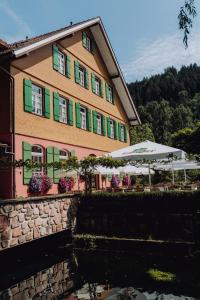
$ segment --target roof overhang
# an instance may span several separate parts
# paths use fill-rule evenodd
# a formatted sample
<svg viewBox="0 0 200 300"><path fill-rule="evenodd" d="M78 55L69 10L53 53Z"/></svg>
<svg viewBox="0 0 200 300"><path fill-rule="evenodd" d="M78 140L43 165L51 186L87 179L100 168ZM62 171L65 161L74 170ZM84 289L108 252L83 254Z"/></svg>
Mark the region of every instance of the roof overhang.
<svg viewBox="0 0 200 300"><path fill-rule="evenodd" d="M33 42L32 44L13 50L14 57L18 58L28 53L48 44L68 36L76 32L84 29L89 27L94 37L95 41L102 56L104 62L109 73L111 79L119 96L120 100L129 120L130 125L134 125L141 124L141 122L134 104L130 94L127 87L126 83L119 65L106 32L103 24L100 17L98 17L93 19L86 21L80 24L74 25L58 33L56 33L39 41Z"/></svg>

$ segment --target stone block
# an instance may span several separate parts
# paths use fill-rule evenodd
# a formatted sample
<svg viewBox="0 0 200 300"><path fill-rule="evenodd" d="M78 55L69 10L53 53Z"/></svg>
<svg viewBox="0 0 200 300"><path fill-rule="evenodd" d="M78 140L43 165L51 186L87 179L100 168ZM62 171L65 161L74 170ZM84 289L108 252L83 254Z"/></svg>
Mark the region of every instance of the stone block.
<svg viewBox="0 0 200 300"><path fill-rule="evenodd" d="M10 242L10 247L18 245L18 238L13 238Z"/></svg>
<svg viewBox="0 0 200 300"><path fill-rule="evenodd" d="M43 210L45 214L49 214L50 211L49 206L44 206L44 209Z"/></svg>
<svg viewBox="0 0 200 300"><path fill-rule="evenodd" d="M56 231L58 232L62 230L62 226L63 225L59 224L57 225L56 226Z"/></svg>
<svg viewBox="0 0 200 300"><path fill-rule="evenodd" d="M13 211L14 209L14 205L5 205L4 207L4 211L5 213L9 213Z"/></svg>
<svg viewBox="0 0 200 300"><path fill-rule="evenodd" d="M19 242L19 244L21 244L25 243L26 240L24 235L23 235L21 236L20 236L18 240Z"/></svg>
<svg viewBox="0 0 200 300"><path fill-rule="evenodd" d="M40 215L41 218L48 218L50 216L47 214L42 213L44 214Z"/></svg>
<svg viewBox="0 0 200 300"><path fill-rule="evenodd" d="M35 218L35 222L34 220L35 223L36 228L37 227L42 225L42 219L38 217L36 220Z"/></svg>
<svg viewBox="0 0 200 300"><path fill-rule="evenodd" d="M47 234L46 229L47 228L42 227L41 226L40 231L41 236L45 236Z"/></svg>
<svg viewBox="0 0 200 300"><path fill-rule="evenodd" d="M23 229L27 228L28 224L27 220L26 222L25 220L21 225L22 230Z"/></svg>
<svg viewBox="0 0 200 300"><path fill-rule="evenodd" d="M53 225L52 228L52 232L55 233L56 231L56 225Z"/></svg>
<svg viewBox="0 0 200 300"><path fill-rule="evenodd" d="M33 238L36 239L40 237L40 232L39 228L35 227L34 229L33 227Z"/></svg>
<svg viewBox="0 0 200 300"><path fill-rule="evenodd" d="M28 203L26 203L22 206L27 209L27 208L31 208L31 205Z"/></svg>
<svg viewBox="0 0 200 300"><path fill-rule="evenodd" d="M34 221L32 220L31 219L28 223L29 228L33 228L34 224Z"/></svg>
<svg viewBox="0 0 200 300"><path fill-rule="evenodd" d="M14 228L12 231L12 236L13 238L18 237L22 235L22 232L21 227L16 227L18 228Z"/></svg>
<svg viewBox="0 0 200 300"><path fill-rule="evenodd" d="M67 227L67 223L66 222L62 222L62 229L66 229Z"/></svg>
<svg viewBox="0 0 200 300"><path fill-rule="evenodd" d="M26 233L30 232L31 229L27 226L27 227L22 230L23 235L28 234Z"/></svg>
<svg viewBox="0 0 200 300"><path fill-rule="evenodd" d="M61 216L60 215L56 215L54 218L54 223L57 225L61 223Z"/></svg>
<svg viewBox="0 0 200 300"><path fill-rule="evenodd" d="M54 208L52 208L50 212L50 216L53 217L56 215L56 209Z"/></svg>
<svg viewBox="0 0 200 300"><path fill-rule="evenodd" d="M1 240L4 241L12 239L11 238L11 229L9 228L5 230L1 233Z"/></svg>
<svg viewBox="0 0 200 300"><path fill-rule="evenodd" d="M33 215L35 216L39 216L39 210L36 206L33 210Z"/></svg>
<svg viewBox="0 0 200 300"><path fill-rule="evenodd" d="M26 241L34 240L33 239L33 232L29 232L25 237Z"/></svg>
<svg viewBox="0 0 200 300"><path fill-rule="evenodd" d="M15 217L11 219L11 228L15 228L19 226L18 216L15 216Z"/></svg>
<svg viewBox="0 0 200 300"><path fill-rule="evenodd" d="M17 204L15 208L17 210L21 210L23 207L23 205L21 204Z"/></svg>
<svg viewBox="0 0 200 300"><path fill-rule="evenodd" d="M16 286L12 286L10 289L13 296L14 295L18 293L19 292L19 288L18 285L14 285Z"/></svg>
<svg viewBox="0 0 200 300"><path fill-rule="evenodd" d="M4 250L4 248L8 248L10 245L10 240L6 240L1 242L1 246Z"/></svg>
<svg viewBox="0 0 200 300"><path fill-rule="evenodd" d="M28 206L27 211L25 216L27 217L31 217L33 214L33 210L30 206L29 208Z"/></svg>
<svg viewBox="0 0 200 300"><path fill-rule="evenodd" d="M9 213L9 217L11 218L15 218L13 217L17 216L18 212L15 210L13 210L13 211Z"/></svg>
<svg viewBox="0 0 200 300"><path fill-rule="evenodd" d="M18 219L21 224L24 220L25 220L24 215L23 213L22 213L18 215Z"/></svg>

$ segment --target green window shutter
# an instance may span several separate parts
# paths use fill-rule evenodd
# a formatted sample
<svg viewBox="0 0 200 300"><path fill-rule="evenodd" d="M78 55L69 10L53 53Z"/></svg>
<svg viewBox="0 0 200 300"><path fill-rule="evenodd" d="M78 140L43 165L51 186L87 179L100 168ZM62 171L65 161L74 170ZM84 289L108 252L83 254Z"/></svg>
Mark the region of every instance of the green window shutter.
<svg viewBox="0 0 200 300"><path fill-rule="evenodd" d="M115 95L114 88L112 88L112 103L115 104Z"/></svg>
<svg viewBox="0 0 200 300"><path fill-rule="evenodd" d="M82 34L82 44L85 49L87 46L87 34L88 33L84 32Z"/></svg>
<svg viewBox="0 0 200 300"><path fill-rule="evenodd" d="M66 76L67 78L71 78L71 59L69 55L67 55L66 58Z"/></svg>
<svg viewBox="0 0 200 300"><path fill-rule="evenodd" d="M85 88L88 89L89 89L89 74L87 69L85 69Z"/></svg>
<svg viewBox="0 0 200 300"><path fill-rule="evenodd" d="M97 112L95 111L92 112L93 118L93 132L96 133L97 133Z"/></svg>
<svg viewBox="0 0 200 300"><path fill-rule="evenodd" d="M95 76L92 72L91 77L92 91L94 94L95 92Z"/></svg>
<svg viewBox="0 0 200 300"><path fill-rule="evenodd" d="M96 51L96 47L95 43L93 39L91 39L91 52L94 54Z"/></svg>
<svg viewBox="0 0 200 300"><path fill-rule="evenodd" d="M59 121L59 96L58 92L54 92L53 99L54 113L54 119L55 121Z"/></svg>
<svg viewBox="0 0 200 300"><path fill-rule="evenodd" d="M74 66L75 78L75 82L79 84L80 83L79 72L79 62L78 61L74 61Z"/></svg>
<svg viewBox="0 0 200 300"><path fill-rule="evenodd" d="M109 98L109 90L108 89L109 87L106 81L105 85L106 93L106 98L107 102Z"/></svg>
<svg viewBox="0 0 200 300"><path fill-rule="evenodd" d="M71 157L76 157L76 151L75 150L71 150L70 153Z"/></svg>
<svg viewBox="0 0 200 300"><path fill-rule="evenodd" d="M28 112L32 112L32 84L31 80L24 79L24 110Z"/></svg>
<svg viewBox="0 0 200 300"><path fill-rule="evenodd" d="M114 128L115 140L118 140L118 125L117 121L114 121Z"/></svg>
<svg viewBox="0 0 200 300"><path fill-rule="evenodd" d="M103 80L100 80L100 95L103 99L104 95L103 84Z"/></svg>
<svg viewBox="0 0 200 300"><path fill-rule="evenodd" d="M31 160L31 145L29 143L25 142L24 141L22 145L23 147L23 161L25 162L27 160ZM28 168L24 166L23 169L23 183L25 184L29 184L30 180L32 176L32 169L28 169Z"/></svg>
<svg viewBox="0 0 200 300"><path fill-rule="evenodd" d="M76 103L75 105L76 111L76 126L77 128L81 128L80 112L80 103Z"/></svg>
<svg viewBox="0 0 200 300"><path fill-rule="evenodd" d="M106 136L106 120L105 116L102 116L102 125L103 131L103 135Z"/></svg>
<svg viewBox="0 0 200 300"><path fill-rule="evenodd" d="M47 163L53 163L54 161L53 151L53 147L47 147L46 151L46 155ZM53 176L54 172L53 171L53 167L48 167L47 170L47 176L49 176L53 181Z"/></svg>
<svg viewBox="0 0 200 300"><path fill-rule="evenodd" d="M53 45L53 68L56 70L58 70L59 65L58 54L58 47L55 45Z"/></svg>
<svg viewBox="0 0 200 300"><path fill-rule="evenodd" d="M110 123L110 117L107 117L107 135L109 138L111 133L110 130L111 132Z"/></svg>
<svg viewBox="0 0 200 300"><path fill-rule="evenodd" d="M91 122L91 109L87 108L87 129L88 131L92 131Z"/></svg>
<svg viewBox="0 0 200 300"><path fill-rule="evenodd" d="M121 123L118 123L118 129L119 141L121 141Z"/></svg>
<svg viewBox="0 0 200 300"><path fill-rule="evenodd" d="M58 169L54 167L53 174L53 179L54 183L58 183L60 178L60 169ZM60 161L59 156L59 149L55 147L53 149L53 159L54 163L57 162L59 162Z"/></svg>
<svg viewBox="0 0 200 300"><path fill-rule="evenodd" d="M127 128L124 124L124 142L127 142L128 140L127 132Z"/></svg>
<svg viewBox="0 0 200 300"><path fill-rule="evenodd" d="M72 127L73 123L73 102L70 98L69 101L69 125L71 125Z"/></svg>
<svg viewBox="0 0 200 300"><path fill-rule="evenodd" d="M45 100L45 109L44 116L49 119L50 119L50 93L49 89L45 88L45 98L44 96Z"/></svg>

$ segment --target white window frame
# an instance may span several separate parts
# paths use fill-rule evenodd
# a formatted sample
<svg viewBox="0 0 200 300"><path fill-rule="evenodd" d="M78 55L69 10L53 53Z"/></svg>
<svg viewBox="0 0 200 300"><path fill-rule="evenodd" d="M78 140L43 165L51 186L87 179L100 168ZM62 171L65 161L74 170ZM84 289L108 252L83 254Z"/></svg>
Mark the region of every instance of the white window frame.
<svg viewBox="0 0 200 300"><path fill-rule="evenodd" d="M121 124L121 141L123 141L124 143L125 139L125 129L123 124Z"/></svg>
<svg viewBox="0 0 200 300"><path fill-rule="evenodd" d="M32 84L32 113L37 115L42 116L43 114L43 88L35 84Z"/></svg>
<svg viewBox="0 0 200 300"><path fill-rule="evenodd" d="M95 93L96 95L100 95L100 79L99 78L95 76L94 80L95 82Z"/></svg>
<svg viewBox="0 0 200 300"><path fill-rule="evenodd" d="M79 82L81 86L85 87L85 68L79 65Z"/></svg>
<svg viewBox="0 0 200 300"><path fill-rule="evenodd" d="M59 158L60 161L67 160L69 159L69 152L67 150L63 149L62 148L59 152ZM63 155L61 153L60 155L61 151L65 153L67 155Z"/></svg>
<svg viewBox="0 0 200 300"><path fill-rule="evenodd" d="M80 117L81 129L82 129L86 130L87 128L87 110L86 108L81 106L80 109Z"/></svg>
<svg viewBox="0 0 200 300"><path fill-rule="evenodd" d="M114 125L114 121L112 120L110 120L110 136L113 140L115 138L115 134Z"/></svg>
<svg viewBox="0 0 200 300"><path fill-rule="evenodd" d="M44 161L44 150L42 146L38 145L32 145L31 152L31 158L32 162L43 163ZM33 173L33 175L42 175L43 173L43 167L41 167L37 170L34 170ZM33 151L33 147L36 147L42 151L40 152L35 152Z"/></svg>
<svg viewBox="0 0 200 300"><path fill-rule="evenodd" d="M59 121L66 124L68 123L68 100L61 96L59 96Z"/></svg>
<svg viewBox="0 0 200 300"><path fill-rule="evenodd" d="M89 52L91 52L91 39L87 34L86 36L86 47Z"/></svg>
<svg viewBox="0 0 200 300"><path fill-rule="evenodd" d="M66 69L65 63L65 59L66 59L64 54L60 51L58 49L58 72L64 75L65 75L65 67Z"/></svg>
<svg viewBox="0 0 200 300"><path fill-rule="evenodd" d="M102 132L102 117L99 113L98 115L97 113L96 118L97 124L96 122L97 126L97 134L100 134L101 136Z"/></svg>
<svg viewBox="0 0 200 300"><path fill-rule="evenodd" d="M113 103L113 89L108 83L108 101L111 103Z"/></svg>

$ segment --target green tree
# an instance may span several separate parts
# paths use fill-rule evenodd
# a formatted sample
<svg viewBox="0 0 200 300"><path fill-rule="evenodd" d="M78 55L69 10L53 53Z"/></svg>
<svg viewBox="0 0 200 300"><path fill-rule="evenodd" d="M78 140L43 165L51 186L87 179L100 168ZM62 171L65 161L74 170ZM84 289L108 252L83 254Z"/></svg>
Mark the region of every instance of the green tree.
<svg viewBox="0 0 200 300"><path fill-rule="evenodd" d="M155 140L152 130L149 124L146 123L141 125L136 126L132 126L130 129L130 135L131 145L134 144L136 144L142 142L146 140L149 140L154 142Z"/></svg>
<svg viewBox="0 0 200 300"><path fill-rule="evenodd" d="M192 127L193 123L193 115L191 110L189 107L185 106L182 104L179 105L179 106L174 109L172 117L172 126L174 131L176 131L186 127Z"/></svg>

